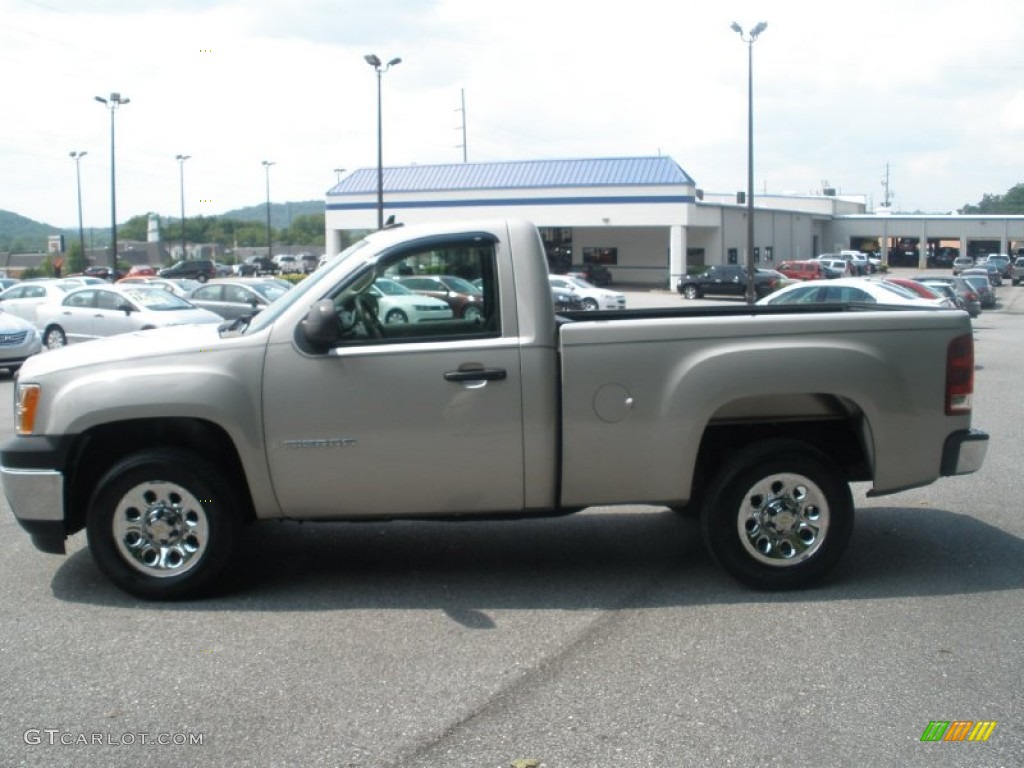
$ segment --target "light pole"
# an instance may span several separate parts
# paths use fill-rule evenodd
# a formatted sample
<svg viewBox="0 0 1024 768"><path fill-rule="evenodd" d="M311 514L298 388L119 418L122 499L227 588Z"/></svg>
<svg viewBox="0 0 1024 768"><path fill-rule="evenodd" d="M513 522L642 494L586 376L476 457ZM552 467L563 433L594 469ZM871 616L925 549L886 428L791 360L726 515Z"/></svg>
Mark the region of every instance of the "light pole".
<svg viewBox="0 0 1024 768"><path fill-rule="evenodd" d="M174 157L179 163L180 198L181 214L181 234L182 260L187 259L186 248L185 210L184 185L184 178L183 174L184 162L191 157L188 155L179 154Z"/></svg>
<svg viewBox="0 0 1024 768"><path fill-rule="evenodd" d="M268 259L272 258L271 210L270 195L270 167L275 164L273 161L267 161L265 160L261 162L265 169L266 185L266 220Z"/></svg>
<svg viewBox="0 0 1024 768"><path fill-rule="evenodd" d="M108 99L96 95L95 100L105 105L110 110L111 180L111 262L112 276L116 275L117 269L116 192L115 153L115 112L120 105L128 104L131 99L123 98L120 93L112 92Z"/></svg>
<svg viewBox="0 0 1024 768"><path fill-rule="evenodd" d="M370 54L363 57L374 69L377 76L377 141L378 147L377 180L377 207L378 229L384 229L383 183L382 123L382 75L395 65L401 63L401 58L397 57L390 60L387 65L383 65L380 59L374 54Z"/></svg>
<svg viewBox="0 0 1024 768"><path fill-rule="evenodd" d="M86 155L88 151L70 151L69 156L75 161L76 171L77 199L78 213L78 224L80 244L82 260L84 265L86 257L83 222L80 171L80 159Z"/></svg>
<svg viewBox="0 0 1024 768"><path fill-rule="evenodd" d="M341 182L341 175L347 170L344 168L335 168L334 171L336 175L336 184Z"/></svg>
<svg viewBox="0 0 1024 768"><path fill-rule="evenodd" d="M760 22L750 31L749 35L745 35L742 27L738 23L732 22L731 29L738 33L743 41L748 44L748 179L746 200L747 208L747 252L746 267L747 281L745 298L747 303L753 304L756 299L754 280L755 271L754 258L754 189L753 154L753 83L752 50L753 43L767 27L766 22Z"/></svg>

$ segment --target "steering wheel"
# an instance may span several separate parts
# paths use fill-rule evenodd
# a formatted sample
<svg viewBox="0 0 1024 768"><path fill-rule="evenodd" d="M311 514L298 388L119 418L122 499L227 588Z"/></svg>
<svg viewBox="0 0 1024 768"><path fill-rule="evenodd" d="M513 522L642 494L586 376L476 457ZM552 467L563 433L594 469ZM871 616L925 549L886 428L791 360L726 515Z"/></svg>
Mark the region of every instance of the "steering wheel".
<svg viewBox="0 0 1024 768"><path fill-rule="evenodd" d="M353 298L355 316L357 325L361 322L369 338L384 338L384 330L372 305L372 300L365 294L359 294Z"/></svg>

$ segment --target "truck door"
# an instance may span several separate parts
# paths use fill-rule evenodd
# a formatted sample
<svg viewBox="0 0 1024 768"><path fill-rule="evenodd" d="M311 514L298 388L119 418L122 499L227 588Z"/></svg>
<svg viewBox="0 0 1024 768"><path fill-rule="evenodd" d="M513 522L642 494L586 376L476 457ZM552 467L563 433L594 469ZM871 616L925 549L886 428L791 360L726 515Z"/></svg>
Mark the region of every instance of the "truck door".
<svg viewBox="0 0 1024 768"><path fill-rule="evenodd" d="M523 403L518 340L502 337L495 274L495 244L477 239L407 243L332 289L327 297L332 301L341 337L327 350L305 349L301 330L290 340L269 345L264 376L265 435L271 480L284 513L323 518L435 515L520 510L524 500ZM454 275L480 286L483 311L480 319L430 319L429 307L437 300L410 291L401 298L408 310L404 319L390 311L391 324L377 314L373 283L412 274ZM390 285L389 308L398 301Z"/></svg>

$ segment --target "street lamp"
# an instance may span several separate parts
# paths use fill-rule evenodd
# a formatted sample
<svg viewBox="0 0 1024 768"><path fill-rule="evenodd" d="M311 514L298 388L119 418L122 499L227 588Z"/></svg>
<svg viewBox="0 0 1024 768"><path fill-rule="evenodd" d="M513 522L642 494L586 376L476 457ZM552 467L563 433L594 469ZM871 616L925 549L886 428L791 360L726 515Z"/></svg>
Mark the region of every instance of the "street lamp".
<svg viewBox="0 0 1024 768"><path fill-rule="evenodd" d="M738 23L732 22L731 29L739 34L741 38L748 46L748 179L746 200L747 206L747 252L746 271L747 275L746 302L750 304L754 303L756 299L754 280L755 270L754 257L754 189L753 152L753 86L752 47L754 42L767 27L766 22L760 22L750 31L749 35L745 35L742 27Z"/></svg>
<svg viewBox="0 0 1024 768"><path fill-rule="evenodd" d="M267 161L265 160L261 162L265 169L266 183L266 220L268 259L272 258L271 214L270 193L270 178L269 174L271 166L275 164L273 161Z"/></svg>
<svg viewBox="0 0 1024 768"><path fill-rule="evenodd" d="M84 234L83 224L81 186L80 177L80 159L86 155L88 151L70 151L69 156L75 161L76 171L77 199L78 211L78 224L81 254L84 263L86 258Z"/></svg>
<svg viewBox="0 0 1024 768"><path fill-rule="evenodd" d="M402 62L401 58L397 57L390 60L387 64L382 66L381 60L374 54L364 55L365 61L373 67L377 76L377 141L378 145L377 190L377 199L378 229L383 229L384 225L383 196L383 165L382 142L382 74L387 71L393 66Z"/></svg>
<svg viewBox="0 0 1024 768"><path fill-rule="evenodd" d="M189 155L178 154L174 157L179 163L180 194L181 216L181 232L182 260L186 260L186 240L185 217L184 186L183 167L186 160L190 159Z"/></svg>
<svg viewBox="0 0 1024 768"><path fill-rule="evenodd" d="M123 98L120 93L112 92L108 99L96 95L95 100L103 104L110 110L111 178L111 265L112 273L116 275L117 269L116 190L115 157L115 122L114 113L120 105L128 104L131 99Z"/></svg>
<svg viewBox="0 0 1024 768"><path fill-rule="evenodd" d="M336 183L340 183L341 179L341 175L348 169L342 168L335 168L334 171L336 175Z"/></svg>

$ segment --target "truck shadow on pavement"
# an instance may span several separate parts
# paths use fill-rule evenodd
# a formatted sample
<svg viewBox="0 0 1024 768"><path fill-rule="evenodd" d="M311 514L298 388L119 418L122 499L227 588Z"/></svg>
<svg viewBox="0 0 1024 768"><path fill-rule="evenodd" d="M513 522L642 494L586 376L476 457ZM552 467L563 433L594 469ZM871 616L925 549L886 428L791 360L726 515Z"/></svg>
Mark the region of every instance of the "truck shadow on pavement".
<svg viewBox="0 0 1024 768"><path fill-rule="evenodd" d="M967 515L929 508L876 507L860 510L850 546L834 573L815 589L781 593L758 592L740 585L714 563L703 548L698 522L657 507L638 508L596 508L573 516L525 521L346 523L264 523L249 532L245 567L233 588L204 600L163 604L144 604L120 592L104 578L84 548L70 555L52 577L53 596L62 601L104 605L143 605L172 610L318 611L323 610L437 608L464 626L487 629L486 609L606 609L732 603L802 602L976 593L1024 588L1024 540Z"/></svg>

